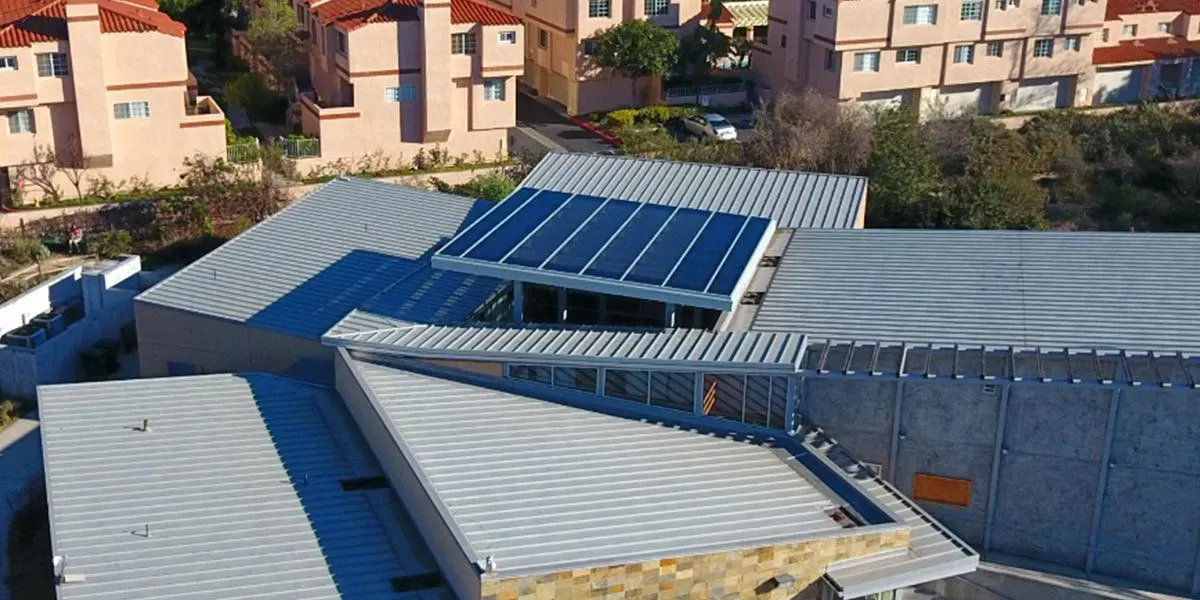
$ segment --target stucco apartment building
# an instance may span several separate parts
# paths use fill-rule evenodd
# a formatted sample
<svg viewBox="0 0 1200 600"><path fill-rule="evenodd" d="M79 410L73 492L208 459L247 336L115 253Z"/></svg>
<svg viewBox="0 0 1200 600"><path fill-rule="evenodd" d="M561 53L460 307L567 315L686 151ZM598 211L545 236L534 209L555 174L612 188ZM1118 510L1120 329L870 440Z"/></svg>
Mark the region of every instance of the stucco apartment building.
<svg viewBox="0 0 1200 600"><path fill-rule="evenodd" d="M36 147L51 148L62 166L86 167L94 176L104 176L115 183L138 176L158 185L176 182L184 158L199 153L224 156L225 148L224 117L218 105L207 97L189 96L183 25L162 14L153 0L6 0L0 3L0 111L6 118L0 140L0 196L20 185L21 167L33 161Z"/></svg>
<svg viewBox="0 0 1200 600"><path fill-rule="evenodd" d="M1134 102L1155 99L1165 100L1200 95L1200 2L1175 1L1109 0L1105 20L1093 56L1096 72L1093 102L1099 104Z"/></svg>
<svg viewBox="0 0 1200 600"><path fill-rule="evenodd" d="M298 0L293 7L305 33L311 89L301 91L300 106L303 133L319 136L321 159L336 159L376 152L410 161L421 148L440 147L453 155L482 153L488 158L507 151L507 130L515 124L516 77L523 72L524 31L519 20L509 12L472 1Z"/></svg>

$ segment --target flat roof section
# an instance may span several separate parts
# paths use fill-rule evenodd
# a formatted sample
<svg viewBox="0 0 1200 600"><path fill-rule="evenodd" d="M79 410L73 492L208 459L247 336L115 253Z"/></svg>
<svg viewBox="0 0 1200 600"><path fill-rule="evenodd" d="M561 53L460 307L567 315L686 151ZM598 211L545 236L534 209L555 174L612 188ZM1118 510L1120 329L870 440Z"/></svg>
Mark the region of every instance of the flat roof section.
<svg viewBox="0 0 1200 600"><path fill-rule="evenodd" d="M657 421L647 416L619 416L355 359L344 353L350 372L381 417L390 423L394 439L372 443L398 443L450 525L469 559L480 562L490 555L502 576L518 576L760 547L857 533L844 528L825 511L854 502L869 524L858 531L890 530L904 526L825 463L811 463L823 473L815 476L808 466L816 457L786 446L787 441L723 432L720 423L694 428L682 421Z"/></svg>
<svg viewBox="0 0 1200 600"><path fill-rule="evenodd" d="M522 183L523 187L611 198L768 218L774 220L779 228L854 228L865 214L867 178L862 176L788 171L738 166L705 164L620 156L552 152L544 156Z"/></svg>
<svg viewBox="0 0 1200 600"><path fill-rule="evenodd" d="M394 590L404 580L421 582L438 572L430 553L397 499L380 477L382 472L333 391L266 374L228 374L47 386L39 389L53 552L65 558L65 575L86 580L59 584L59 600L129 598L187 600L214 598L402 598L420 600L451 597L442 586L399 594Z"/></svg>
<svg viewBox="0 0 1200 600"><path fill-rule="evenodd" d="M490 277L720 310L731 310L739 298L775 228L771 219L526 188L515 192L433 254L433 267Z"/></svg>

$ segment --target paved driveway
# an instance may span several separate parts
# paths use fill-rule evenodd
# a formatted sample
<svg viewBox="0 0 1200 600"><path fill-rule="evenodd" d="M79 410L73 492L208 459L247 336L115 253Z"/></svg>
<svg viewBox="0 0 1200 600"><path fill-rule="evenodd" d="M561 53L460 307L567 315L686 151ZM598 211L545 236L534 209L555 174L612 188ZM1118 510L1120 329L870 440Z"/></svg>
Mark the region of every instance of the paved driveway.
<svg viewBox="0 0 1200 600"><path fill-rule="evenodd" d="M517 126L531 129L554 144L569 152L596 153L611 152L613 147L592 133L581 128L564 115L523 93L517 93Z"/></svg>

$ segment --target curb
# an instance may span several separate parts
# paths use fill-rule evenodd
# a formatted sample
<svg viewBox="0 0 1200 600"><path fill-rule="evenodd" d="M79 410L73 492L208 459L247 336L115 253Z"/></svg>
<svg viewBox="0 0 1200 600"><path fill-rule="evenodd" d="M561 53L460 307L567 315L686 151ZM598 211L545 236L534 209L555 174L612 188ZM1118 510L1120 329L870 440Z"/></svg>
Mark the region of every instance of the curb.
<svg viewBox="0 0 1200 600"><path fill-rule="evenodd" d="M567 117L579 127L599 137L604 141L610 144L618 147L622 145L620 139L612 135L597 128L584 120L571 116Z"/></svg>

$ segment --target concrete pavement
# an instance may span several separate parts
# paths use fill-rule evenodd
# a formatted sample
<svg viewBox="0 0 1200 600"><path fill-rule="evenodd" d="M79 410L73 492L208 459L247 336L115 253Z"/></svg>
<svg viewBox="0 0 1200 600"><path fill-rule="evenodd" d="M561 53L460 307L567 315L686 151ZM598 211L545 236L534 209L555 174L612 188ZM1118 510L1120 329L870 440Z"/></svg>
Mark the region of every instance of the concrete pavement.
<svg viewBox="0 0 1200 600"><path fill-rule="evenodd" d="M532 130L535 135L550 142L559 148L547 147L556 150L561 149L569 152L592 153L606 153L615 150L612 146L594 134L581 128L564 115L543 103L544 101L532 97L524 93L517 93L517 128Z"/></svg>

